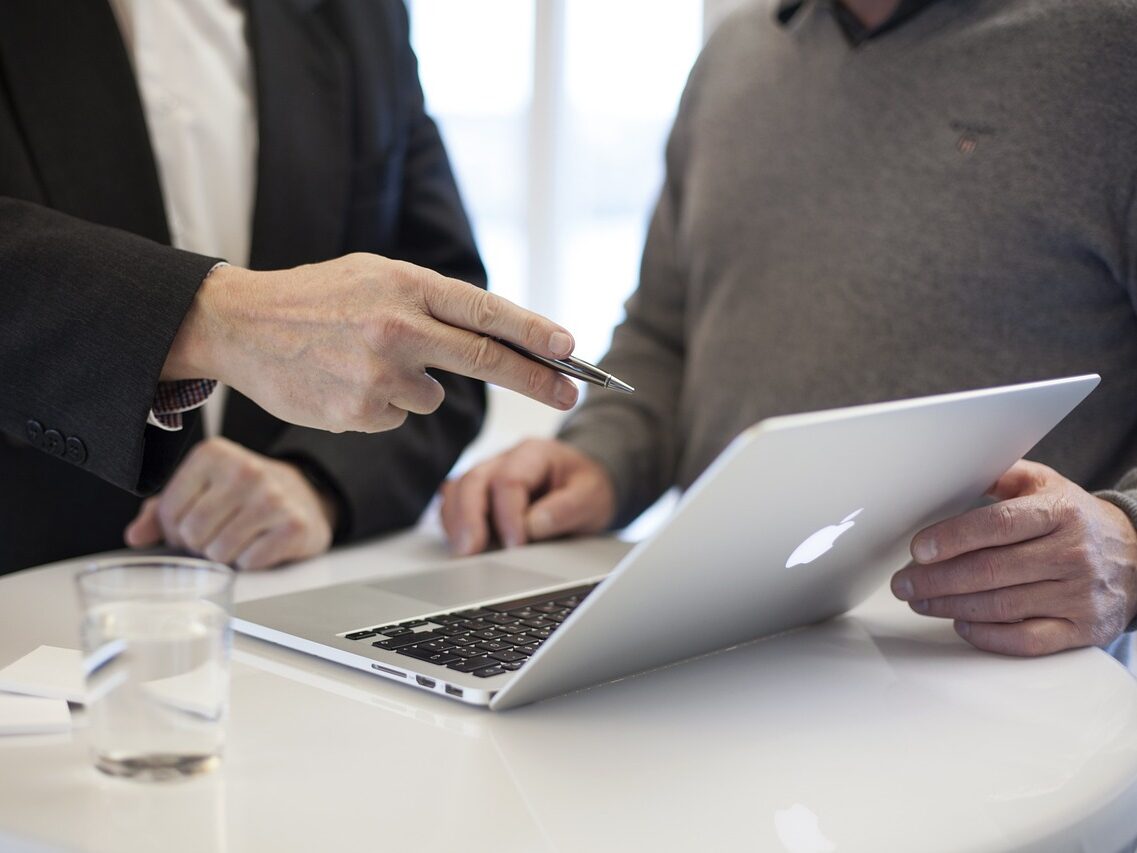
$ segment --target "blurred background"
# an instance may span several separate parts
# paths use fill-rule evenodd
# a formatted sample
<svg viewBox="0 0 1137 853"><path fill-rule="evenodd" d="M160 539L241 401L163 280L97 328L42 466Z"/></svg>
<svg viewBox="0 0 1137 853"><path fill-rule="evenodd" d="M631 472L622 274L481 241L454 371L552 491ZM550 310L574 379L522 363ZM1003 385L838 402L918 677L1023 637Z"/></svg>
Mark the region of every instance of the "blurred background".
<svg viewBox="0 0 1137 853"><path fill-rule="evenodd" d="M577 355L595 362L604 352L627 297L635 286L646 226L663 178L663 146L688 73L708 33L739 0L522 0L471 3L467 0L410 0L411 31L428 109L440 125L495 293L556 319L576 335ZM511 442L515 433L549 434L561 416L515 395L491 392L491 416L481 442L467 457L479 457Z"/></svg>

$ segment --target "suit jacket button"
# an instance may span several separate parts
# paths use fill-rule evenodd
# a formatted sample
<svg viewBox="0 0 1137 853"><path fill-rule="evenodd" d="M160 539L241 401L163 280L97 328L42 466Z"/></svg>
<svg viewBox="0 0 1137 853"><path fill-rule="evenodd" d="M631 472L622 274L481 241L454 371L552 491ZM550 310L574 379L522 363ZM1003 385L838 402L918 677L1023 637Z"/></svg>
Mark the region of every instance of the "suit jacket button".
<svg viewBox="0 0 1137 853"><path fill-rule="evenodd" d="M65 456L68 461L78 465L83 465L87 459L87 450L83 442L78 437L67 437L65 445Z"/></svg>
<svg viewBox="0 0 1137 853"><path fill-rule="evenodd" d="M44 430L42 424L36 420L28 420L26 423L26 438L31 445L38 448L42 446L43 434Z"/></svg>
<svg viewBox="0 0 1137 853"><path fill-rule="evenodd" d="M59 456L63 456L65 451L65 446L63 436L59 431L52 429L48 429L43 432L42 448L47 452L53 455Z"/></svg>

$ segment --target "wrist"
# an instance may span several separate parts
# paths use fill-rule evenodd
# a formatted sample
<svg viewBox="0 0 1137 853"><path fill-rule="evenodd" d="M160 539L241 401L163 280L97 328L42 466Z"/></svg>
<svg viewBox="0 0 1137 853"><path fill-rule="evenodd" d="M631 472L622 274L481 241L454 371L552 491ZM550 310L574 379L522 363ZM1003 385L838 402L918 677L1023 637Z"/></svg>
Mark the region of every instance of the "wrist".
<svg viewBox="0 0 1137 853"><path fill-rule="evenodd" d="M309 457L301 455L286 455L277 457L279 461L292 467L311 489L318 501L322 514L327 521L332 534L333 542L338 542L342 540L347 531L347 520L346 503L338 487L319 464Z"/></svg>
<svg viewBox="0 0 1137 853"><path fill-rule="evenodd" d="M203 280L170 348L160 377L162 381L193 379L213 379L228 383L225 366L230 360L226 355L233 333L238 295L255 273L223 263L213 267Z"/></svg>

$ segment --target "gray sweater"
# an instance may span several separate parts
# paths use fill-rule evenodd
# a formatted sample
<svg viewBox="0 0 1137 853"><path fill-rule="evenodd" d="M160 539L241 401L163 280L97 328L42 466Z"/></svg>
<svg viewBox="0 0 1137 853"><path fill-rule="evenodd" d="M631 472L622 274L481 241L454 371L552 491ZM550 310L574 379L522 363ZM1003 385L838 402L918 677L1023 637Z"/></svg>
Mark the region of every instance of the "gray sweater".
<svg viewBox="0 0 1137 853"><path fill-rule="evenodd" d="M631 520L672 484L687 487L740 430L767 416L1092 372L1103 375L1101 387L1029 455L1092 490L1122 489L1105 494L1137 519L1137 77L1137 3L1127 0L940 0L886 34L851 48L828 3L809 0L784 27L767 0L738 12L714 34L691 74L666 152L667 178L650 226L639 283L602 365L638 388L633 396L594 392L567 423L561 436L599 461L612 473L618 496L618 526Z"/></svg>

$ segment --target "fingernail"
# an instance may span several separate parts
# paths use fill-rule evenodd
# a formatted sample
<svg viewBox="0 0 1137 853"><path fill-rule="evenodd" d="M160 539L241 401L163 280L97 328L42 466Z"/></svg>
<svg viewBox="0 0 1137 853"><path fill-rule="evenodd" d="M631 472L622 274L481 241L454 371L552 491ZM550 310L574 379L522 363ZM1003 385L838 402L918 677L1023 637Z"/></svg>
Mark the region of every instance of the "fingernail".
<svg viewBox="0 0 1137 853"><path fill-rule="evenodd" d="M578 392L576 386L567 380L559 380L554 391L554 398L557 404L565 408L570 408L576 403Z"/></svg>
<svg viewBox="0 0 1137 853"><path fill-rule="evenodd" d="M934 539L926 538L921 538L913 541L912 551L913 557L918 561L923 563L927 562L931 562L935 560L938 552L938 548Z"/></svg>
<svg viewBox="0 0 1137 853"><path fill-rule="evenodd" d="M955 625L955 630L960 636L965 638L969 635L971 624L967 622L958 621Z"/></svg>
<svg viewBox="0 0 1137 853"><path fill-rule="evenodd" d="M574 343L572 337L568 334L561 331L556 331L550 336L549 343L549 350L557 357L563 357L571 354L574 347Z"/></svg>
<svg viewBox="0 0 1137 853"><path fill-rule="evenodd" d="M472 553L473 537L469 532L462 532L457 538L455 542L455 549L458 554L464 556Z"/></svg>
<svg viewBox="0 0 1137 853"><path fill-rule="evenodd" d="M911 581L907 578L902 578L894 583L893 590L895 595L899 598L906 601L910 599L914 596L914 590Z"/></svg>
<svg viewBox="0 0 1137 853"><path fill-rule="evenodd" d="M924 613L928 608L928 600L918 600L910 603L911 608L917 612Z"/></svg>
<svg viewBox="0 0 1137 853"><path fill-rule="evenodd" d="M505 547L510 548L516 547L522 544L521 536L513 533L504 535L503 539Z"/></svg>

